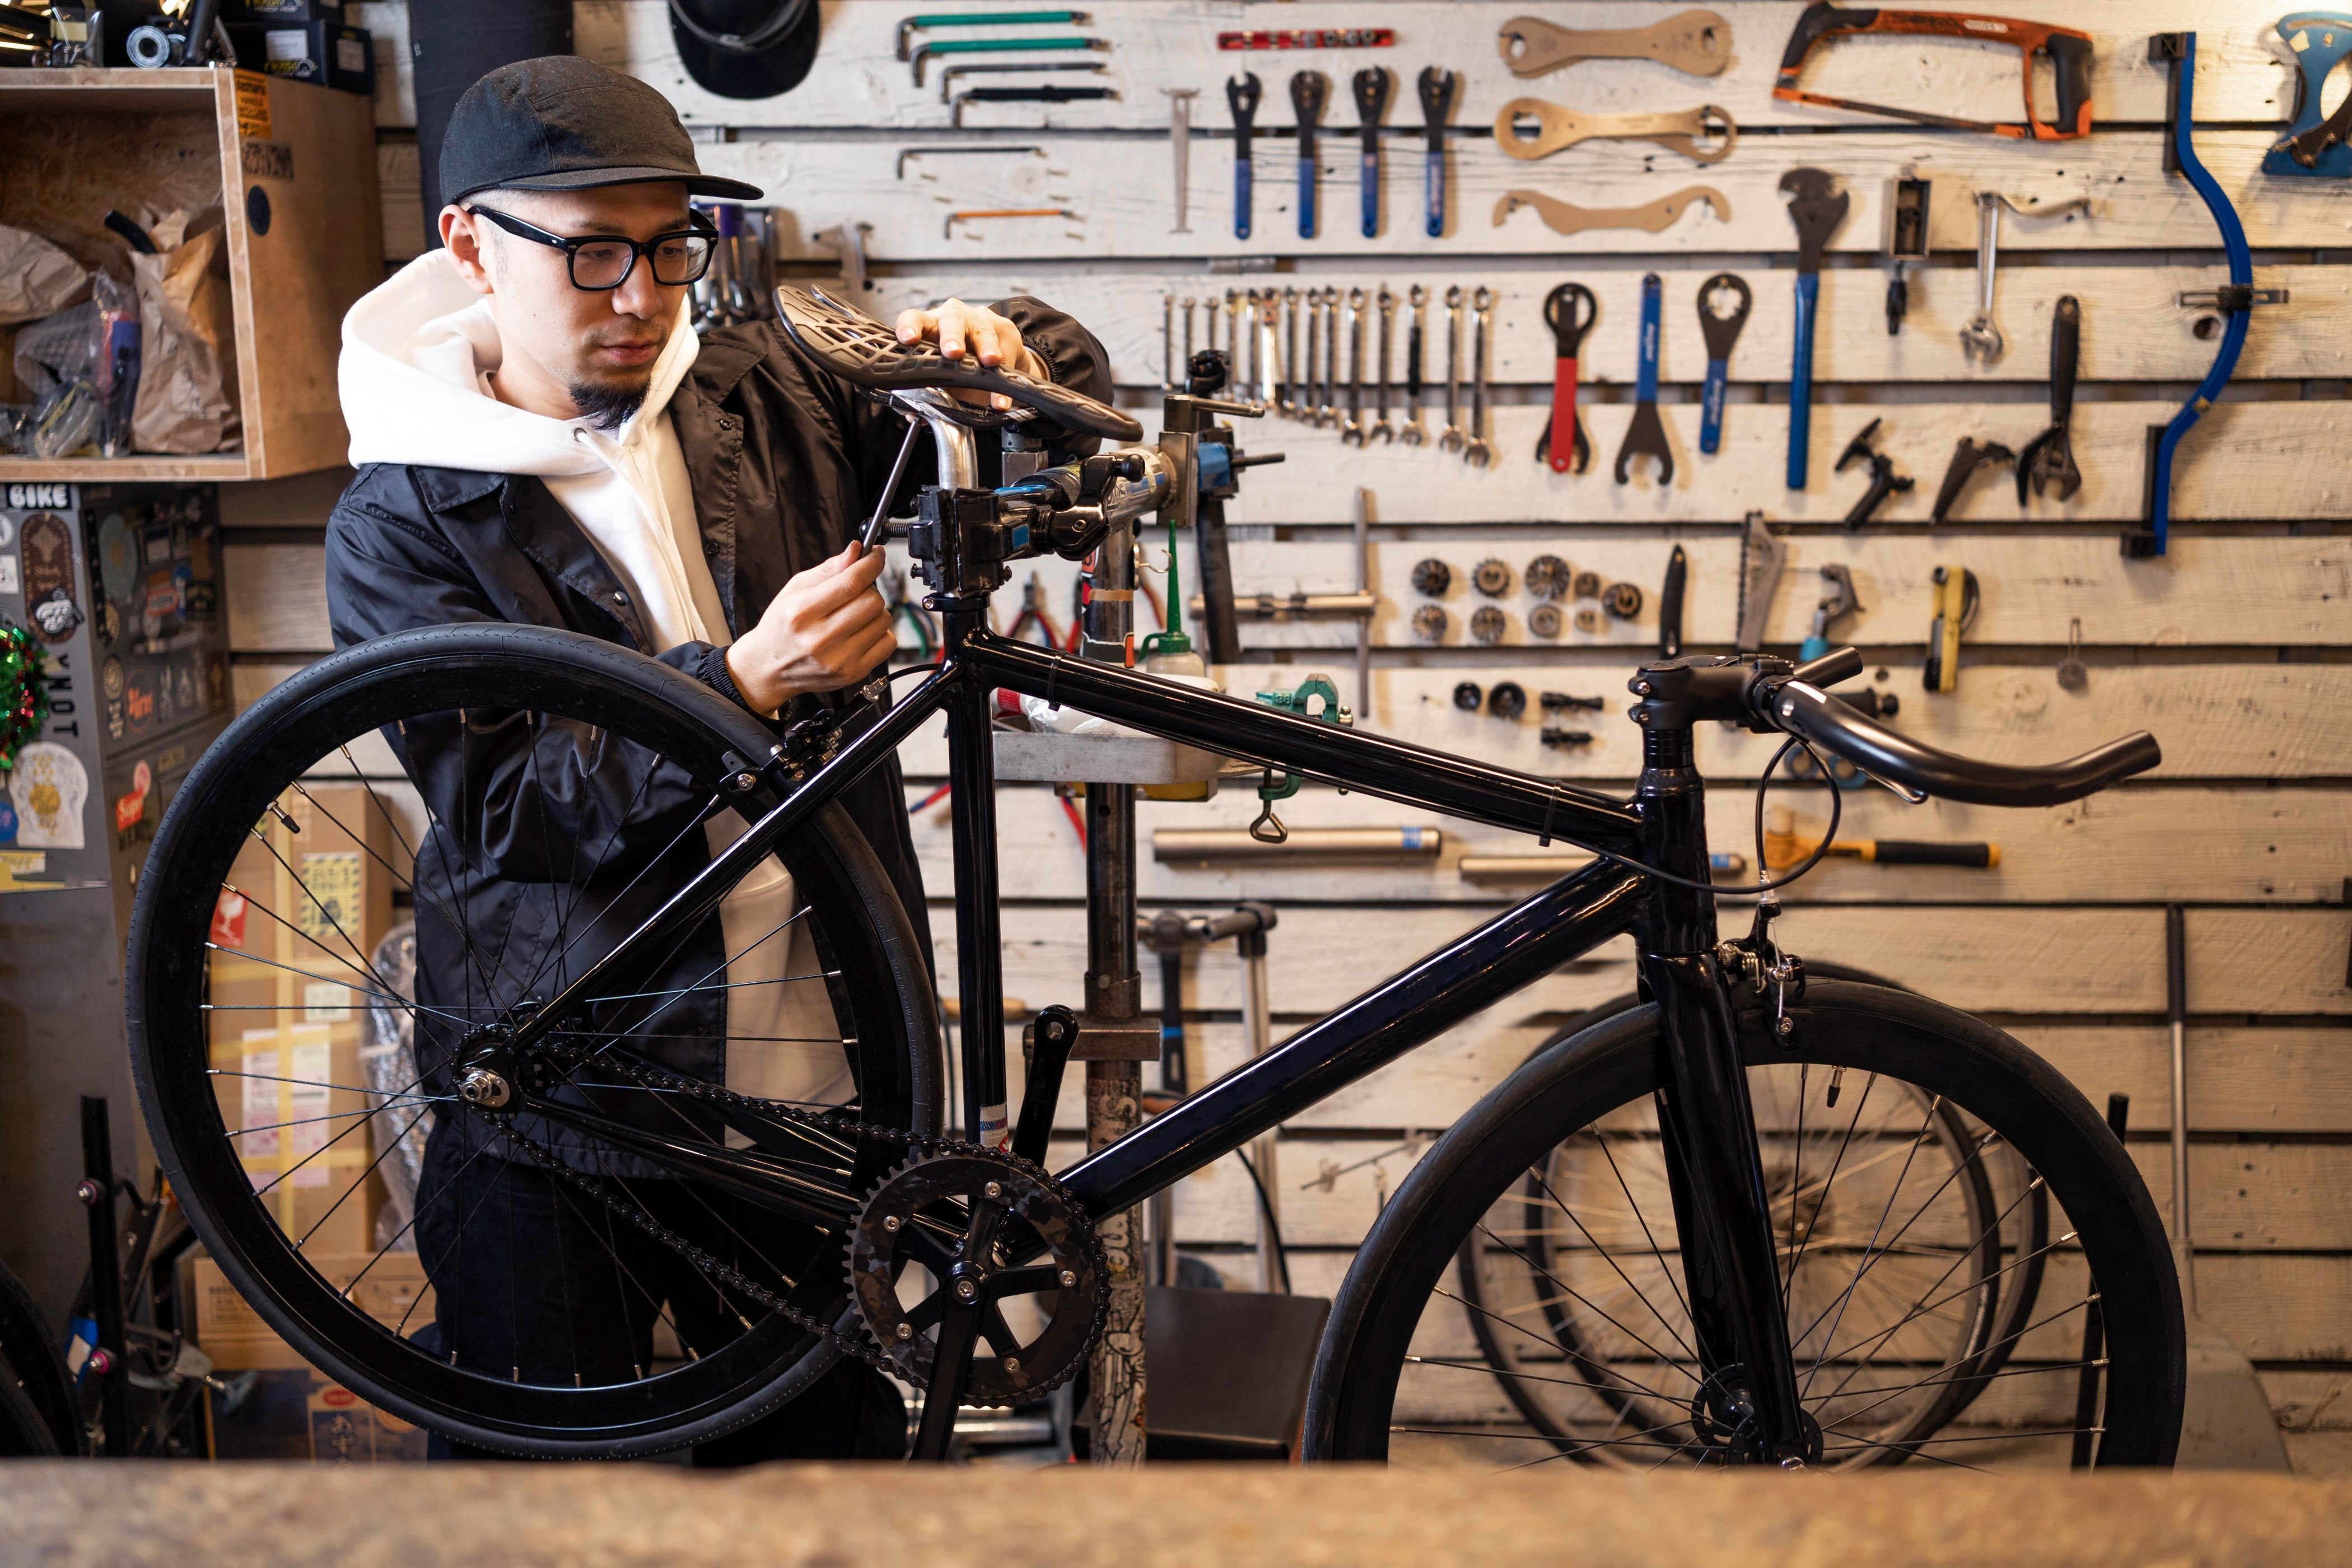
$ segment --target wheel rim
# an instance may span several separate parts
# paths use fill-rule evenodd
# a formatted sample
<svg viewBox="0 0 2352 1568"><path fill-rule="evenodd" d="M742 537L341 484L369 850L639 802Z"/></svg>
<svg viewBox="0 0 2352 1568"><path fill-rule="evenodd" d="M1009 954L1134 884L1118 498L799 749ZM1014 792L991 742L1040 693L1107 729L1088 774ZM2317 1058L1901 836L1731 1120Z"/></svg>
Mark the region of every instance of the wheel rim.
<svg viewBox="0 0 2352 1568"><path fill-rule="evenodd" d="M136 923L135 1045L152 1125L183 1201L223 1269L297 1348L391 1410L478 1442L525 1452L645 1452L715 1434L787 1397L830 1364L834 1352L751 1299L717 1285L692 1310L613 1229L614 1212L450 1097L434 1056L462 1026L511 1014L515 997L544 994L633 918L629 888L658 889L669 857L697 854L722 778L763 738L667 671L581 638L505 630L472 639L443 634L417 658L378 645L310 670L256 707L192 774L157 840ZM320 1265L315 1238L351 1227L333 1216L366 1194L430 1114L436 1122L443 1183L428 1168L404 1234L439 1282L473 1280L461 1249L541 1182L554 1241L610 1253L613 1300L637 1303L625 1338L676 1341L684 1360L616 1368L611 1348L568 1326L570 1363L493 1369L418 1331L422 1297L383 1321L353 1303L391 1254L378 1245L362 1268ZM878 969L888 963L836 837L851 830L836 808L780 851L796 890L783 991L809 993L778 1016L830 1020L831 1047L796 1028L730 1033L729 1059L747 1067L759 1046L840 1060L831 1079L854 1085L850 1113L882 1125L927 1129L938 1114L928 995L911 1005ZM562 757L625 742L656 756L616 824L662 791L686 801L658 849L587 834L554 854L554 806L538 812L544 879L526 884L494 937L467 897L489 837L431 807L391 742L477 764L525 724L514 798L551 799L564 784ZM784 1231L690 1182L659 1181L591 1142L567 1152L566 1169L626 1194L796 1305L844 1328L853 1323L833 1238ZM406 995L390 988L303 854L281 812L340 855L414 894L421 926L454 937L460 975ZM425 1072L411 1062L388 1091L317 1065L343 1062L336 1026L297 1039L319 986L341 986L355 1017L371 1005L419 1018ZM687 992L730 988L761 942L719 920L719 981L669 984L605 1000L594 1019L597 1036L658 1060L674 1047L661 1026ZM211 938L221 883L243 894L245 930L300 952L263 958L280 997L226 1005L253 982ZM672 1116L707 1142L725 1142L724 1130L623 1084L573 1077L599 1104L632 1095L639 1121ZM881 1140L853 1141L829 1179L857 1191L900 1152ZM511 710L449 729L454 743L418 739L420 723L455 710ZM508 958L535 904L541 936L534 975ZM495 1335L479 1302L449 1328L461 1347ZM520 1363L537 1341L510 1291L507 1340ZM265 891L231 876L258 842L274 883ZM528 841L525 806L509 811L509 847ZM232 1005L267 1020L257 1046ZM572 926L611 910L604 937ZM741 799L751 812L774 803L765 785ZM328 1192L293 1186L324 1167Z"/></svg>

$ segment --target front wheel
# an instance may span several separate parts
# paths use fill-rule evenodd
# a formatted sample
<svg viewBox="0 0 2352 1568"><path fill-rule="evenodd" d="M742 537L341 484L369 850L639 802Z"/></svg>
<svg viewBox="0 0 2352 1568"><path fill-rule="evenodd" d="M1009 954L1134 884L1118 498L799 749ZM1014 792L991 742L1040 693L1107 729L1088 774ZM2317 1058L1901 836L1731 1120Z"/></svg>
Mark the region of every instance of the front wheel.
<svg viewBox="0 0 2352 1568"><path fill-rule="evenodd" d="M1750 1017L1741 1028L1800 1390L1829 1463L2063 1464L2084 1431L2101 1465L2168 1464L2179 1436L2185 1373L2180 1298L2158 1218L2137 1173L2087 1101L2052 1068L2000 1030L1927 999L1867 985L1817 981L1796 1009L1794 1047L1783 1049ZM1742 1450L1696 1355L1656 1108L1664 1056L1657 1009L1647 1005L1606 1019L1539 1054L1485 1100L1420 1163L1368 1238L1336 1303L1314 1378L1306 1442L1314 1458L1381 1459L1434 1445L1518 1462L1572 1457L1654 1466L1731 1463ZM2014 1169L2059 1210L2046 1237L2020 1244ZM2046 1264L2030 1321L2002 1310L2021 1275ZM2098 1304L2105 1351L2090 1359L2092 1414L2078 1415L2085 1388L2084 1317ZM1499 1363L1478 1352L1481 1339L1517 1347Z"/></svg>

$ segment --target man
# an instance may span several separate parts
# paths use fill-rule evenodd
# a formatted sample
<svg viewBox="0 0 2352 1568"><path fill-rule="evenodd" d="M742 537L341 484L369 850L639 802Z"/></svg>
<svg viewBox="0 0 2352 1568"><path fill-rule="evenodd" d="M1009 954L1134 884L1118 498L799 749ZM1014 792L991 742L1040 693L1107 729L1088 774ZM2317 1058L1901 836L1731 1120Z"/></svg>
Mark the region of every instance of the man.
<svg viewBox="0 0 2352 1568"><path fill-rule="evenodd" d="M346 319L339 381L357 475L329 520L326 580L336 646L452 621L506 621L563 627L639 648L767 719L858 683L888 658L895 638L876 584L883 563L855 542L890 470L903 427L893 415L801 360L771 322L694 333L686 296L709 258L688 196L760 197L757 188L701 174L675 110L647 84L565 56L502 67L468 90L453 112L441 161L440 250L431 251L356 304ZM554 1357L599 1382L625 1381L646 1363L656 1312L698 1352L737 1331L710 1285L672 1250L631 1242L619 1283L612 1247L583 1246L565 1215L578 1205L470 1117L438 1118L419 1183L416 1239L438 1302L435 1348L462 1366L529 1382L567 1381ZM453 996L468 960L457 921L503 923L499 973L535 973L549 944L513 912L527 891L425 845L417 856L419 1052L432 1086L431 1002ZM741 1026L780 988L747 984L730 958L744 943L716 935L682 963L728 964L728 984L669 1014L644 1050L681 1071L780 1098L842 1100L840 1056L751 1084L726 1040L791 1035L788 1026ZM698 1462L898 1453L904 1415L887 1382L847 1359L800 1399L733 1437L697 1451ZM1108 397L1105 355L1090 334L1031 300L992 310L955 302L899 317L899 336ZM895 763L841 797L921 928L923 900ZM791 878L772 865L741 884L719 912L727 930L769 931L792 911ZM665 853L654 880L682 881L706 856L698 844L681 866ZM669 1202L665 1221L689 1233L709 1205ZM496 801L444 802L438 819L496 814ZM583 966L619 933L601 931L563 957ZM1055 461L1092 449L1090 440L1048 439ZM679 1186L637 1170L640 1194ZM435 788L413 754L404 761L431 804Z"/></svg>

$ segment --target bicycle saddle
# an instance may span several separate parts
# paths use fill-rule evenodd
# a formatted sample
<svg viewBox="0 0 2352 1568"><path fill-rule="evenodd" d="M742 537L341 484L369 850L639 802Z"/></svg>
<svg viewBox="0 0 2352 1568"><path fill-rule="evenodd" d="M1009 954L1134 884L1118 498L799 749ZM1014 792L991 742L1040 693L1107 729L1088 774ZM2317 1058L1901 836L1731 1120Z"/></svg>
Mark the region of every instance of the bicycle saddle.
<svg viewBox="0 0 2352 1568"><path fill-rule="evenodd" d="M932 343L902 344L889 325L810 289L777 288L773 292L779 321L793 345L817 366L863 388L884 394L925 389L972 389L1001 395L1067 428L1118 441L1139 441L1144 429L1136 419L1085 395L1003 368L982 366L974 357L950 361Z"/></svg>

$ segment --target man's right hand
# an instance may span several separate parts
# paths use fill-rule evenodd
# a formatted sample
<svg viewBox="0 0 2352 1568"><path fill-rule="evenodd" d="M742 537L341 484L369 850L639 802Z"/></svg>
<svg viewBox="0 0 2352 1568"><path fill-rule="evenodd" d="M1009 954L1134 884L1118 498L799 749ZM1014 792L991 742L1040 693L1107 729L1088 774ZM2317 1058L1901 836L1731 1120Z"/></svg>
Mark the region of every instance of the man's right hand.
<svg viewBox="0 0 2352 1568"><path fill-rule="evenodd" d="M855 683L887 660L897 643L889 612L876 586L885 560L880 551L866 554L855 542L840 554L788 580L753 628L726 650L727 668L743 700L756 711L772 714L798 693L837 690Z"/></svg>

